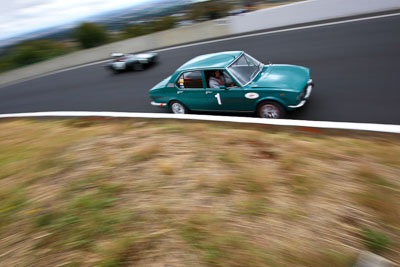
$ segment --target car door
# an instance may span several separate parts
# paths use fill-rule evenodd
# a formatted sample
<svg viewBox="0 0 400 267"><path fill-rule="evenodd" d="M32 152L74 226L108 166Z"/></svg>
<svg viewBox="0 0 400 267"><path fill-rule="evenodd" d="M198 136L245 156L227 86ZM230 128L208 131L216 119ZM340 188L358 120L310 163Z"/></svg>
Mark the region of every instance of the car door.
<svg viewBox="0 0 400 267"><path fill-rule="evenodd" d="M177 96L178 100L182 102L186 107L192 110L207 110L209 107L209 100L206 93L203 81L203 76L201 71L195 70L197 71L186 71L181 73L175 83L177 90Z"/></svg>
<svg viewBox="0 0 400 267"><path fill-rule="evenodd" d="M245 97L246 91L241 87L238 84L226 71L220 71L224 74L222 75L225 85L226 89L221 89L209 88L209 83L207 83L206 93L209 97L210 103L210 110L223 111L253 111L253 106L251 102Z"/></svg>

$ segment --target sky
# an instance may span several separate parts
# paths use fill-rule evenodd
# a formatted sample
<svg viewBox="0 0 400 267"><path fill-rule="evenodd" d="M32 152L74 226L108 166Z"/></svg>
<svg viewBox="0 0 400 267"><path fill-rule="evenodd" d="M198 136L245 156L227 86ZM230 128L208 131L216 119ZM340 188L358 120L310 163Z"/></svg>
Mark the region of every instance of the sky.
<svg viewBox="0 0 400 267"><path fill-rule="evenodd" d="M0 0L0 41L5 40L23 34L49 27L62 25L101 13L133 6L144 3L149 2L149 0Z"/></svg>

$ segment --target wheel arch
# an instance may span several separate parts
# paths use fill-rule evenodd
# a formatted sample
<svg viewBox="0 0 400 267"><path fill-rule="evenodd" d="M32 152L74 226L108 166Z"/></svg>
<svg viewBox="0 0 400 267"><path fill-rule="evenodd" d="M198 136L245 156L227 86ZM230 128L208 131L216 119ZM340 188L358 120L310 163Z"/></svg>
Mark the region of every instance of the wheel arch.
<svg viewBox="0 0 400 267"><path fill-rule="evenodd" d="M167 106L170 107L171 102L176 101L184 105L186 109L190 110L186 104L187 103L184 103L181 99L174 97L172 98L170 98L167 102Z"/></svg>
<svg viewBox="0 0 400 267"><path fill-rule="evenodd" d="M256 112L258 108L261 103L265 101L273 101L278 103L286 110L288 110L287 105L282 99L274 97L262 97L264 98L260 98L256 103L255 108Z"/></svg>

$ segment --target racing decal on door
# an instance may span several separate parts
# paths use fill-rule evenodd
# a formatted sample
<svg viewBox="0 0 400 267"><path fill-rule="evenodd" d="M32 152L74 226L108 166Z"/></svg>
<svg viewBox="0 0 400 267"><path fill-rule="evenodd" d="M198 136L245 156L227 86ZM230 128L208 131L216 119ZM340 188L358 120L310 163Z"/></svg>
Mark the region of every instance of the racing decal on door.
<svg viewBox="0 0 400 267"><path fill-rule="evenodd" d="M217 98L218 105L222 105L221 98L220 99L220 95L218 92L215 96L216 100Z"/></svg>
<svg viewBox="0 0 400 267"><path fill-rule="evenodd" d="M245 96L246 98L251 99L255 99L259 97L259 94L254 92L248 92L250 93L246 93Z"/></svg>

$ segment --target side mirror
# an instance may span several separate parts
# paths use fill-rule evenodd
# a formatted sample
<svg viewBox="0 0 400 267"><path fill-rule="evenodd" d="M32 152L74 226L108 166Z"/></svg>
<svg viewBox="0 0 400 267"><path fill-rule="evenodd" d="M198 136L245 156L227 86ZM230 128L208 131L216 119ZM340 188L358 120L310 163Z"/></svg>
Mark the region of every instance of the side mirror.
<svg viewBox="0 0 400 267"><path fill-rule="evenodd" d="M223 89L227 89L225 85L220 85L220 87L218 88Z"/></svg>

